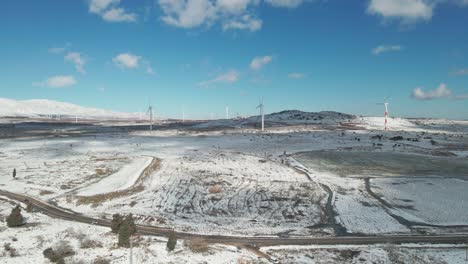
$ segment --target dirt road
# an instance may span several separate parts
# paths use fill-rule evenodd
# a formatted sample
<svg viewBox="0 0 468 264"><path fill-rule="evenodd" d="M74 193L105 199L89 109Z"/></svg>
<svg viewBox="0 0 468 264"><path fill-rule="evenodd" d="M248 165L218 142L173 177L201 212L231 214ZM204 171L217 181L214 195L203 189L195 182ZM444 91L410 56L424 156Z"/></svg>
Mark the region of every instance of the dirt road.
<svg viewBox="0 0 468 264"><path fill-rule="evenodd" d="M406 235L364 236L349 236L327 237L296 237L284 238L272 236L268 237L222 236L224 235L205 235L183 232L176 232L176 236L180 239L184 239L196 237L202 238L210 243L233 244L243 244L258 247L281 245L344 245L371 244L390 243L394 244L407 243L468 243L468 235ZM111 220L93 218L65 209L58 207L48 203L26 195L0 190L0 195L19 202L30 203L37 210L51 217L70 221L110 227ZM137 225L137 230L139 234L158 236L168 236L172 229L153 226Z"/></svg>

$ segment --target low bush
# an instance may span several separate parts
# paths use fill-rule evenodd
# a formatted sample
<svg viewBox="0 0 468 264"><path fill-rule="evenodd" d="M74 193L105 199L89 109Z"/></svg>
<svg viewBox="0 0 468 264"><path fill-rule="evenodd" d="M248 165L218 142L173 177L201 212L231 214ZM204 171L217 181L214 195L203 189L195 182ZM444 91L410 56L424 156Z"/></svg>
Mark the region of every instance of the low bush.
<svg viewBox="0 0 468 264"><path fill-rule="evenodd" d="M195 253L200 253L207 252L209 248L208 245L208 244L204 239L200 238L192 238L186 242L186 244L191 251Z"/></svg>
<svg viewBox="0 0 468 264"><path fill-rule="evenodd" d="M110 264L111 262L111 261L103 257L100 257L96 258L93 262L93 264Z"/></svg>
<svg viewBox="0 0 468 264"><path fill-rule="evenodd" d="M22 215L21 214L21 210L18 204L16 207L12 209L11 213L7 218L6 220L8 228L9 227L16 227L20 226L24 224L24 219Z"/></svg>
<svg viewBox="0 0 468 264"><path fill-rule="evenodd" d="M213 185L215 186L210 186L208 190L209 193L220 193L221 191L221 186L217 185Z"/></svg>
<svg viewBox="0 0 468 264"><path fill-rule="evenodd" d="M84 249L97 248L102 248L103 246L101 242L93 240L86 238L80 241L80 248Z"/></svg>
<svg viewBox="0 0 468 264"><path fill-rule="evenodd" d="M5 243L4 246L4 250L8 253L10 257L14 257L18 256L18 254L15 248L14 248L9 244L11 243Z"/></svg>
<svg viewBox="0 0 468 264"><path fill-rule="evenodd" d="M68 241L59 241L54 245L53 249L51 246L43 251L43 255L52 262L54 263L63 264L65 263L64 258L74 255L75 253L72 247Z"/></svg>

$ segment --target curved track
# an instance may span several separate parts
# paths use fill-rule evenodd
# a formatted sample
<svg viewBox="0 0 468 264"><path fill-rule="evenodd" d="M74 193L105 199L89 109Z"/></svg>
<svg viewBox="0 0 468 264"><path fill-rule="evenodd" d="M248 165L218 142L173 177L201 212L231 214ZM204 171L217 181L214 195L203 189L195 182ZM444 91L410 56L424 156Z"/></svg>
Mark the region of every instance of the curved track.
<svg viewBox="0 0 468 264"><path fill-rule="evenodd" d="M332 237L296 237L284 238L272 236L268 237L224 236L226 235L205 235L183 232L175 232L176 236L181 239L185 239L195 237L203 238L210 243L233 244L242 244L251 245L257 247L281 245L341 245L391 243L395 244L406 243L468 243L468 235L405 235L367 236L354 236ZM90 217L68 210L53 205L48 203L26 195L0 190L0 195L19 202L30 203L37 210L51 217L71 221L110 227L111 221L106 219L99 219ZM139 234L158 236L168 236L172 231L172 229L153 226L137 225L137 230Z"/></svg>

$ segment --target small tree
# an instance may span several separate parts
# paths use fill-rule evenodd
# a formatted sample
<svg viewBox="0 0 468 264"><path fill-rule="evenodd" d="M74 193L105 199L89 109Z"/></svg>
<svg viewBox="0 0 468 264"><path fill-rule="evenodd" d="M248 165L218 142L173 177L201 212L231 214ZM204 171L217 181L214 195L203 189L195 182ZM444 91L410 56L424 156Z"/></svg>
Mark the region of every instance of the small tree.
<svg viewBox="0 0 468 264"><path fill-rule="evenodd" d="M130 235L132 235L136 233L136 225L134 221L133 215L131 214L130 214L126 216L124 221L128 223L128 224Z"/></svg>
<svg viewBox="0 0 468 264"><path fill-rule="evenodd" d="M16 169L15 167L12 174L14 179L16 178Z"/></svg>
<svg viewBox="0 0 468 264"><path fill-rule="evenodd" d="M7 226L10 227L16 227L20 226L24 224L24 219L22 215L21 214L21 210L18 204L16 207L12 209L11 214L7 217L6 222L7 220Z"/></svg>
<svg viewBox="0 0 468 264"><path fill-rule="evenodd" d="M171 231L168 238L167 245L167 249L168 251L172 251L174 250L177 243L177 239L174 231Z"/></svg>
<svg viewBox="0 0 468 264"><path fill-rule="evenodd" d="M130 245L130 236L131 236L129 224L127 221L123 221L121 225L120 226L118 234L118 245L121 247L129 247Z"/></svg>
<svg viewBox="0 0 468 264"><path fill-rule="evenodd" d="M119 230L121 225L123 221L123 217L119 214L113 214L113 218L111 222L111 229L113 233L119 233Z"/></svg>

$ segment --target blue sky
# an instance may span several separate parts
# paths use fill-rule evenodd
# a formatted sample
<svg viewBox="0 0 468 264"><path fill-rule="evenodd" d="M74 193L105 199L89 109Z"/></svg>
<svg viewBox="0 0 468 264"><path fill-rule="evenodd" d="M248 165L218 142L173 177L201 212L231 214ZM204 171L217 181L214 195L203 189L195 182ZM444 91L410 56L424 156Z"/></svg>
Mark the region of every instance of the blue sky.
<svg viewBox="0 0 468 264"><path fill-rule="evenodd" d="M225 105L229 105L232 114L255 114L259 98L264 97L266 113L292 108L308 111L332 110L363 115L381 115L383 111L376 103L390 95L390 116L468 118L468 0L317 0L313 1L295 0L100 0L3 0L0 12L0 97L15 99L42 98L69 102L86 106L134 112L146 107L150 99L159 115L178 117L183 105L189 117L196 118L210 117L210 112L222 117Z"/></svg>

